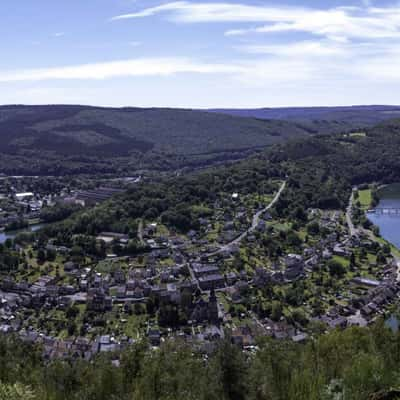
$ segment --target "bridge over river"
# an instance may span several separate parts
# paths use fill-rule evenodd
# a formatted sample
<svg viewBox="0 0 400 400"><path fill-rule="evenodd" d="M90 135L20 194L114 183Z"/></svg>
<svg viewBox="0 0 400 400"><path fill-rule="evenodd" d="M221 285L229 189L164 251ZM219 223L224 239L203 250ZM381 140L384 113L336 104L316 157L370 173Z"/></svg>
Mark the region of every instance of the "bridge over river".
<svg viewBox="0 0 400 400"><path fill-rule="evenodd" d="M367 212L371 214L382 215L399 215L400 217L400 208L396 207L378 207L376 208Z"/></svg>

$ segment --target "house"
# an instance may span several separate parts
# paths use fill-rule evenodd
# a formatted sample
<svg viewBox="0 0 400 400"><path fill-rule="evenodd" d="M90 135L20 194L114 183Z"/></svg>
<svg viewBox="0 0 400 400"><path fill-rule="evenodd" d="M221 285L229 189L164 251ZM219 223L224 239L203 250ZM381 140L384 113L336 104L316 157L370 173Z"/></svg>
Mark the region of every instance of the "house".
<svg viewBox="0 0 400 400"><path fill-rule="evenodd" d="M360 315L354 315L347 318L348 324L348 326L358 326L363 327L367 326L368 323L367 320Z"/></svg>
<svg viewBox="0 0 400 400"><path fill-rule="evenodd" d="M66 273L70 273L74 271L78 268L78 265L75 263L71 261L67 261L69 262L64 263L64 270Z"/></svg>
<svg viewBox="0 0 400 400"><path fill-rule="evenodd" d="M349 256L350 254L350 253L347 249L343 248L340 244L336 244L334 247L333 252L333 254L338 256L345 257Z"/></svg>
<svg viewBox="0 0 400 400"><path fill-rule="evenodd" d="M284 273L284 279L288 281L292 281L297 279L301 277L304 273L304 268L303 257L300 255L294 254L290 254L284 258L284 262L286 266L286 269Z"/></svg>
<svg viewBox="0 0 400 400"><path fill-rule="evenodd" d="M286 269L284 273L284 279L288 281L293 281L298 279L303 276L304 272L304 266L303 264L300 264L293 266Z"/></svg>
<svg viewBox="0 0 400 400"><path fill-rule="evenodd" d="M159 330L157 329L150 329L147 334L149 340L152 346L159 346L161 341L161 335Z"/></svg>
<svg viewBox="0 0 400 400"><path fill-rule="evenodd" d="M378 287L380 284L380 282L376 280L365 278L360 277L356 277L352 279L352 281L353 283L365 286L374 287Z"/></svg>
<svg viewBox="0 0 400 400"><path fill-rule="evenodd" d="M10 291L14 289L15 287L15 282L13 278L9 277L4 277L2 281L2 286L1 284L2 289L6 291Z"/></svg>
<svg viewBox="0 0 400 400"><path fill-rule="evenodd" d="M250 328L247 326L239 326L232 331L231 336L232 343L237 345L243 348L249 347L254 345L255 341Z"/></svg>
<svg viewBox="0 0 400 400"><path fill-rule="evenodd" d="M226 274L226 280L228 284L229 285L233 285L238 279L238 277L236 273L234 272L228 272L230 273Z"/></svg>
<svg viewBox="0 0 400 400"><path fill-rule="evenodd" d="M324 249L322 253L322 256L324 260L328 260L332 258L332 254L328 249Z"/></svg>
<svg viewBox="0 0 400 400"><path fill-rule="evenodd" d="M300 264L303 262L303 258L301 255L295 254L289 254L284 258L284 262L287 268L288 266L289 268Z"/></svg>
<svg viewBox="0 0 400 400"><path fill-rule="evenodd" d="M204 290L210 290L214 288L221 288L225 286L225 282L224 277L220 274L212 274L214 275L209 275L203 276L199 278L199 284L201 289Z"/></svg>
<svg viewBox="0 0 400 400"><path fill-rule="evenodd" d="M124 271L121 269L119 269L114 272L114 282L117 284L124 284L126 281L126 277Z"/></svg>
<svg viewBox="0 0 400 400"><path fill-rule="evenodd" d="M372 316L374 312L374 311L369 305L365 305L365 306L361 308L361 313L364 317L368 318Z"/></svg>
<svg viewBox="0 0 400 400"><path fill-rule="evenodd" d="M301 343L306 341L308 337L307 333L299 333L294 336L292 336L292 341L296 343Z"/></svg>
<svg viewBox="0 0 400 400"><path fill-rule="evenodd" d="M119 299L124 298L126 295L126 287L124 286L118 286L116 290L116 297Z"/></svg>
<svg viewBox="0 0 400 400"><path fill-rule="evenodd" d="M22 201L29 200L33 199L34 195L34 193L30 192L23 192L21 193L16 193L15 196L14 196L17 201Z"/></svg>
<svg viewBox="0 0 400 400"><path fill-rule="evenodd" d="M193 264L192 265L192 269L194 273L197 278L208 275L212 275L220 273L219 272L219 268L215 265L206 265L195 263Z"/></svg>
<svg viewBox="0 0 400 400"><path fill-rule="evenodd" d="M257 269L256 267L255 275L253 279L253 283L256 287L260 288L265 286L267 283L271 281L271 274L266 270L268 269L258 267Z"/></svg>
<svg viewBox="0 0 400 400"><path fill-rule="evenodd" d="M210 296L208 302L201 298L194 304L193 309L191 313L190 320L200 323L201 322L208 321L215 324L218 323L219 319L218 302L214 290L211 290Z"/></svg>
<svg viewBox="0 0 400 400"><path fill-rule="evenodd" d="M321 318L322 322L326 323L330 329L341 328L346 328L347 324L347 318L339 316L330 316L326 315Z"/></svg>
<svg viewBox="0 0 400 400"><path fill-rule="evenodd" d="M89 310L101 312L107 311L112 309L112 299L111 297L106 295L104 290L100 288L94 288L89 290L88 295L87 302L87 306Z"/></svg>
<svg viewBox="0 0 400 400"><path fill-rule="evenodd" d="M264 233L266 230L267 226L265 221L264 220L260 220L256 228L259 232Z"/></svg>

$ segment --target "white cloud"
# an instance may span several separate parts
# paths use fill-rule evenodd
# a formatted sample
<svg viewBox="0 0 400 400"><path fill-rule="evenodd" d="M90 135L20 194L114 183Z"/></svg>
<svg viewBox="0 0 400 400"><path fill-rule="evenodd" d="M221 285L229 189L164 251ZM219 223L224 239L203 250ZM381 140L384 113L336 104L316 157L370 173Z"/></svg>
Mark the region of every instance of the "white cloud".
<svg viewBox="0 0 400 400"><path fill-rule="evenodd" d="M260 87L267 87L273 81L281 84L301 82L323 82L329 79L338 82L342 82L353 77L362 77L367 80L376 79L400 79L400 48L394 48L389 44L376 49L373 43L360 45L332 40L314 41L309 40L289 44L251 45L237 47L241 52L258 55L258 58L237 57L239 59L222 62L205 62L193 59L180 57L158 58L143 58L68 66L28 69L9 71L0 71L0 83L70 80L107 80L115 78L140 77L167 77L185 74L212 75L222 76L227 82L231 81L242 82L247 86Z"/></svg>
<svg viewBox="0 0 400 400"><path fill-rule="evenodd" d="M283 21L289 17L294 18L299 15L306 15L310 10L297 7L277 7L255 6L242 4L220 3L193 3L186 1L177 1L150 8L134 13L120 15L112 18L112 20L116 20L148 17L163 13L169 13L172 20L179 22L190 23L213 22L240 22Z"/></svg>
<svg viewBox="0 0 400 400"><path fill-rule="evenodd" d="M249 106L337 104L385 102L394 102L397 93L394 89L400 81L400 48L398 40L400 36L400 7L382 8L372 6L348 7L339 7L326 10L311 8L277 6L253 6L241 4L176 1L130 14L119 16L113 19L143 18L162 14L175 23L195 23L220 22L232 29L225 33L229 36L240 36L239 40L224 40L225 46L233 46L237 53L229 53L225 47L217 58L210 55L206 58L191 57L152 57L66 66L0 71L1 97L11 99L23 98L24 88L35 85L28 94L32 102L36 99L63 99L62 80L69 89L66 93L73 102L98 103L102 98L120 104L203 106ZM284 35L276 42L276 34L298 31L304 33L301 40L294 35ZM141 44L125 38L123 44L135 47ZM136 91L131 91L129 77L140 77L134 81ZM14 91L15 86L21 88L18 92ZM100 85L96 80L104 80ZM52 91L54 84L58 89ZM120 77L120 81L111 80ZM275 33L272 38L268 33Z"/></svg>
<svg viewBox="0 0 400 400"><path fill-rule="evenodd" d="M287 22L281 22L269 24L254 28L232 30L228 30L225 34L228 36L234 36L252 33L266 33L293 32L304 32L328 38L334 37L367 39L391 39L400 37L400 20L395 19L391 20L385 17L373 17L371 16L357 17L352 16L343 11L339 11L328 15L316 15L310 14L309 16L300 18Z"/></svg>
<svg viewBox="0 0 400 400"><path fill-rule="evenodd" d="M116 78L120 77L149 76L167 76L182 73L213 74L228 74L238 72L241 68L225 64L197 62L193 60L184 58L141 58L137 59L97 63L58 67L29 69L12 71L0 71L0 82L36 81L51 80L63 80L67 79L78 80L96 80Z"/></svg>
<svg viewBox="0 0 400 400"><path fill-rule="evenodd" d="M177 2L169 3L167 4L145 9L142 11L135 13L133 13L125 14L113 17L112 20L120 20L125 19L140 18L152 16L162 12L169 11L174 11L178 10L187 5L187 3L183 1L179 1Z"/></svg>
<svg viewBox="0 0 400 400"><path fill-rule="evenodd" d="M375 39L400 38L400 7L382 8L365 6L361 7L339 7L328 9L324 9L288 6L260 6L243 4L218 2L212 3L201 2L193 3L186 1L178 1L164 4L154 7L148 8L138 12L116 16L113 20L140 18L166 13L171 21L183 23L208 23L212 22L253 23L265 23L261 26L242 29L231 29L226 32L226 36L241 35L252 33L263 33L297 31L309 33L325 37L360 38Z"/></svg>
<svg viewBox="0 0 400 400"><path fill-rule="evenodd" d="M263 54L268 55L289 57L294 58L303 57L319 57L342 56L347 56L351 54L348 47L343 45L347 42L337 41L301 41L292 43L260 45L250 45L237 47L238 50L254 54Z"/></svg>

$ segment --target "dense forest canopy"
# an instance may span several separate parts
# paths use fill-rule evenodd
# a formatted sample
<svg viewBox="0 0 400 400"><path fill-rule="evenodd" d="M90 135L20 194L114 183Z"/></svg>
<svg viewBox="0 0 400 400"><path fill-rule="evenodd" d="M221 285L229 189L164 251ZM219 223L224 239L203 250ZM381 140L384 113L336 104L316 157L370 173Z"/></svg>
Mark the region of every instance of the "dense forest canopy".
<svg viewBox="0 0 400 400"><path fill-rule="evenodd" d="M353 328L342 331L333 331L305 344L296 344L292 342L263 339L259 342L259 350L254 354L245 354L227 340L219 342L209 355L198 353L185 344L177 342L166 342L157 350L150 350L145 342L137 343L122 354L121 361L116 364L111 362L113 355L102 355L90 362L79 359L47 362L41 359L39 349L10 337L0 337L0 399L9 400L19 399L54 400L134 400L174 399L219 400L323 400L346 399L350 400L387 399L396 399L394 388L399 387L398 365L400 361L400 335L383 326L381 322L370 328Z"/></svg>
<svg viewBox="0 0 400 400"><path fill-rule="evenodd" d="M173 109L108 108L54 105L50 106L0 106L0 168L3 173L14 174L60 175L83 173L126 173L145 168L160 170L202 166L224 161L242 159L266 147L295 138L307 137L311 135L350 131L369 127L396 115L394 108L356 108L334 109L286 110L268 111L272 118L258 117L258 113L243 116L239 113L233 115L195 110Z"/></svg>
<svg viewBox="0 0 400 400"><path fill-rule="evenodd" d="M103 108L59 105L61 106L10 106L0 107L0 168L7 173L24 173L55 174L98 172L116 172L144 168L180 167L215 160L234 159L275 143L281 142L290 137L307 136L314 133L307 127L284 121L268 121L251 118L242 118L193 110L175 109Z"/></svg>

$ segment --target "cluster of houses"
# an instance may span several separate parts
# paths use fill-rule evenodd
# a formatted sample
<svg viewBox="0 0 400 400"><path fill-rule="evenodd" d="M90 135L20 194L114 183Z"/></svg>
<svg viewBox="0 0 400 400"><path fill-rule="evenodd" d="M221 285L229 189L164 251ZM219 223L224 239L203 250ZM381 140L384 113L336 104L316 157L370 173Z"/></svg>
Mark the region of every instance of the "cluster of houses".
<svg viewBox="0 0 400 400"><path fill-rule="evenodd" d="M40 212L44 206L51 206L55 204L55 196L50 194L48 195L41 195L37 193L29 192L16 192L12 191L6 195L3 195L2 207L0 210L0 228L3 230L9 227L17 226L23 221L29 222L38 220L40 217Z"/></svg>
<svg viewBox="0 0 400 400"><path fill-rule="evenodd" d="M352 279L352 284L361 289L362 294L353 296L350 300L348 305L344 306L336 306L332 308L324 315L316 319L321 321L326 324L329 329L341 328L345 328L349 326L366 326L375 320L377 316L381 315L384 313L387 306L392 304L399 298L400 288L400 284L397 280L397 268L393 266L389 266L385 268L390 273L385 280L377 281L368 279L358 278Z"/></svg>
<svg viewBox="0 0 400 400"><path fill-rule="evenodd" d="M214 216L199 219L199 229L191 231L186 237L162 233L156 222L139 228L138 237L146 249L139 264L138 258L118 257L113 254L107 255L109 268L101 269L98 265L82 266L70 260L69 250L50 241L47 246L65 257L66 262L62 265L62 274L50 275L44 272L32 282L20 281L7 277L2 280L0 285L0 332L17 332L23 340L42 344L46 357L51 358L68 355L87 358L97 353L119 351L135 341L124 335L99 335L91 338L79 337L62 340L32 329L24 324L21 311L32 310L67 310L72 304L82 304L94 315L109 313L118 306L128 314L138 304L148 305L151 301L159 305L167 305L187 314L187 323L168 334L210 349L214 342L224 336L224 323L232 323L217 296L218 292L222 292L232 305L241 305L251 289L262 289L267 285L288 285L306 277L335 256L349 257L353 248L364 244L359 238L339 235L341 214L337 212L322 213L316 209L308 211L311 218L317 217L320 225L328 232L313 246L304 243L300 254L284 254L269 267L258 267L251 271L226 268L226 261L240 252L240 243L236 240L245 232L245 244L250 245L258 240L257 232L266 233L269 214L265 214L253 231L248 229L254 210L248 210L242 202L239 194L235 193L229 201L231 206L224 208L219 204L214 205L218 211ZM323 315L315 318L332 328L367 324L398 296L397 267L391 264L384 268L379 280L355 277L351 283L354 288L346 306L335 305ZM307 334L294 324L290 324L283 318L279 321L253 316L254 324L232 325L231 340L245 349L254 349L257 335L264 335L279 339L288 339L298 342L306 340ZM102 187L94 190L76 193L71 201L84 205L95 204L119 193L120 189ZM116 243L121 247L128 246L129 235L112 232L102 232L95 238L109 246ZM156 325L148 323L146 334L151 344L155 346L159 345L165 332ZM14 200L18 202L45 201L32 194L23 193Z"/></svg>

